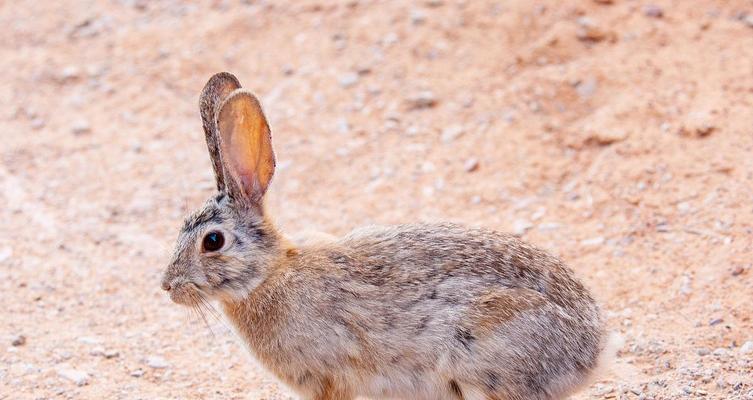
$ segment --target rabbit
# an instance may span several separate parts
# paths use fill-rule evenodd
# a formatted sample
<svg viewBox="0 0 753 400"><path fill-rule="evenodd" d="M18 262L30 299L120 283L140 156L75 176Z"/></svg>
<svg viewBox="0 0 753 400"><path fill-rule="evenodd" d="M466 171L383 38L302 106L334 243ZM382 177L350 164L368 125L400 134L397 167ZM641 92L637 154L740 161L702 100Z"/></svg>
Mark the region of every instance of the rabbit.
<svg viewBox="0 0 753 400"><path fill-rule="evenodd" d="M264 207L264 197L272 179L276 163L268 124L258 100L232 74L222 72L211 77L200 95L200 113L218 190L201 209L186 218L161 284L174 303L192 307L215 300L232 326L257 361L304 400L349 400L361 396L372 399L476 400L538 400L563 398L581 387L598 368L606 347L604 324L600 309L586 288L559 259L506 233L445 223L358 228L340 238L324 235L294 244L275 227Z"/></svg>

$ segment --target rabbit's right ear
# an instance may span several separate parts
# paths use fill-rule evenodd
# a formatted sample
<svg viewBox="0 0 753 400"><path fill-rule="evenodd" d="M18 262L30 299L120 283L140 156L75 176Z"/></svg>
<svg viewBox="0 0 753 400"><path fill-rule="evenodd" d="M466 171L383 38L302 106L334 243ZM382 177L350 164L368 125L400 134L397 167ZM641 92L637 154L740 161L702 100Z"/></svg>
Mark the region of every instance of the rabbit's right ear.
<svg viewBox="0 0 753 400"><path fill-rule="evenodd" d="M206 84L201 93L199 104L203 127L209 153L213 167L218 191L223 192L226 190L226 186L221 155L220 154L220 142L218 130L215 119L215 115L219 106L226 97L235 90L241 87L239 80L233 75L227 72L221 72L212 76Z"/></svg>
<svg viewBox="0 0 753 400"><path fill-rule="evenodd" d="M251 206L258 206L262 204L262 199L273 177L275 166L275 157L271 140L271 133L266 118L256 97L251 93L242 89L238 89L228 96L219 107L216 117L225 176L226 190L230 197Z"/></svg>

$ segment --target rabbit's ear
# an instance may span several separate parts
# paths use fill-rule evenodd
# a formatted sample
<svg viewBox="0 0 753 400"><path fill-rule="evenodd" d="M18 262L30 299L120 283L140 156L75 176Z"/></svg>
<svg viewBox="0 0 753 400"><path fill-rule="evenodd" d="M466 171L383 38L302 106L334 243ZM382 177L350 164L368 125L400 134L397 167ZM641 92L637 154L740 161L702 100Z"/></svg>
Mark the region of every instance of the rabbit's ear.
<svg viewBox="0 0 753 400"><path fill-rule="evenodd" d="M255 96L246 90L238 89L231 93L224 101L218 110L216 117L218 129L227 190L232 198L247 201L254 205L260 205L263 197L273 176L275 165L275 158L272 146L270 129L259 103Z"/></svg>
<svg viewBox="0 0 753 400"><path fill-rule="evenodd" d="M205 85L201 93L199 104L203 127L207 144L215 175L217 188L220 192L225 191L225 181L220 153L219 136L215 119L215 115L218 107L225 98L233 91L240 88L241 86L237 78L232 74L225 72L221 72L212 76Z"/></svg>

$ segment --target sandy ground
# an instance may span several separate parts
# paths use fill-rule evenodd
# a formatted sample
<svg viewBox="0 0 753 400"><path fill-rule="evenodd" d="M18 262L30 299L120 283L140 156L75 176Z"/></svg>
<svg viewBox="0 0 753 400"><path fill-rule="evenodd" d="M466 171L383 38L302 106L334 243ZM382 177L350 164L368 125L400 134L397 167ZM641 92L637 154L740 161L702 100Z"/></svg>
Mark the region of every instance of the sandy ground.
<svg viewBox="0 0 753 400"><path fill-rule="evenodd" d="M753 399L753 3L749 1L541 1L303 2L219 1L195 3L172 1L0 2L0 133L0 318L0 399L83 398L152 398L287 399L285 391L253 364L227 327L217 320L202 321L169 301L158 285L183 216L213 193L213 180L197 109L198 93L212 72L231 70L262 99L272 126L280 166L268 200L279 224L287 233L314 229L340 234L363 224L448 220L513 232L563 257L602 301L611 327L626 339L612 372L579 395L577 399Z"/></svg>

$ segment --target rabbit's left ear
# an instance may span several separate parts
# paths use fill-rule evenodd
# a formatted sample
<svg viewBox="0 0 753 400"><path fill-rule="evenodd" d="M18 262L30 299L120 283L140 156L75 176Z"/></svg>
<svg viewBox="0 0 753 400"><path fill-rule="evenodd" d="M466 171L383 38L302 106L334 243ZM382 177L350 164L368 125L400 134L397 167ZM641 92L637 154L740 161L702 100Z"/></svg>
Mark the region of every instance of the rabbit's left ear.
<svg viewBox="0 0 753 400"><path fill-rule="evenodd" d="M241 87L240 83L234 75L226 72L221 72L212 76L206 84L201 93L199 104L201 117L207 145L213 168L215 175L217 188L220 192L225 191L225 180L222 167L222 162L219 150L219 138L215 118L215 114L220 103L232 92Z"/></svg>
<svg viewBox="0 0 753 400"><path fill-rule="evenodd" d="M262 199L273 177L275 166L275 158L271 140L271 133L266 119L259 103L255 96L246 90L239 89L232 92L223 102L217 112L216 119L220 140L221 156L225 174L226 189L232 198L248 202L254 205L261 205Z"/></svg>

